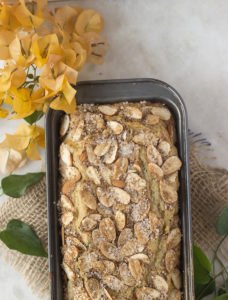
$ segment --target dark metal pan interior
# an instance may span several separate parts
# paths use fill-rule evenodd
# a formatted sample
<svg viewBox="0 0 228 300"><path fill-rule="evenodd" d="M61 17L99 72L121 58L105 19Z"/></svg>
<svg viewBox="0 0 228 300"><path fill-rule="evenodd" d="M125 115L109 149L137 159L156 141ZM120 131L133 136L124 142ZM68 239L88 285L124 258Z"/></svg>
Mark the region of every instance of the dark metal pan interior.
<svg viewBox="0 0 228 300"><path fill-rule="evenodd" d="M78 104L89 103L99 104L100 103L110 103L126 101L133 102L144 100L163 103L169 107L175 117L176 123L179 156L183 162L183 166L180 173L180 189L179 194L181 223L183 236L182 241L182 256L183 284L184 300L194 299L192 253L191 213L189 175L188 141L187 134L187 113L182 99L176 91L166 83L152 79L131 79L129 80L116 80L98 81L80 82L77 86L77 100ZM60 235L60 231L58 219L57 200L58 202L58 160L60 140L59 131L61 118L63 114L62 112L49 109L46 120L47 174L48 221L49 249L49 264L51 283L51 300L63 300L63 288L61 264Z"/></svg>

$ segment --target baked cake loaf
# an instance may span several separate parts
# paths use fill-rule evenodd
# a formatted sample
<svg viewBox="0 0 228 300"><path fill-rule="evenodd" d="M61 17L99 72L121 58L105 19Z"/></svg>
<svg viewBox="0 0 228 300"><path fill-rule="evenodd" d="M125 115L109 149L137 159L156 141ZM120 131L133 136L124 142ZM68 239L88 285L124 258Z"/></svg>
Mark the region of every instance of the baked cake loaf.
<svg viewBox="0 0 228 300"><path fill-rule="evenodd" d="M147 102L138 103L120 103L108 105L79 105L76 113L64 116L60 131L63 140L60 147L60 174L61 172L59 209L62 229L62 242L63 266L66 283L65 295L67 300L122 300L181 299L181 278L180 261L181 233L178 212L178 195L177 191L179 187L178 172L182 164L179 158L175 144L175 124L171 112L164 105Z"/></svg>

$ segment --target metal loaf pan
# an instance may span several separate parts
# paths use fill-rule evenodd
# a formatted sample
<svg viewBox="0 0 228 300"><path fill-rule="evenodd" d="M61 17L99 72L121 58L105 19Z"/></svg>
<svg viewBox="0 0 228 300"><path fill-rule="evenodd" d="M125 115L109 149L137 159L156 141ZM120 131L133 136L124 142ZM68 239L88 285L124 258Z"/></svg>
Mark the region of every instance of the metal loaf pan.
<svg viewBox="0 0 228 300"><path fill-rule="evenodd" d="M188 139L187 134L188 130L187 123L187 115L185 106L181 97L172 87L165 83L154 79L132 79L128 80L118 80L96 81L81 82L77 84L77 104L90 103L98 104L103 103L112 103L125 101L136 102L143 100L154 102L158 102L166 104L172 112L176 121L177 139L177 146L183 166L180 172L180 188L179 192L180 212L182 231L182 260L183 282L183 299L187 300L194 299L193 276L192 253L191 213L189 174ZM60 142L59 130L61 118L63 114L62 112L49 109L46 120L47 178L48 223L49 253L49 264L51 283L51 300L63 300L63 285L61 265L62 258L61 251L60 226L58 222L58 213L57 204L59 192L58 190L59 174L59 148Z"/></svg>

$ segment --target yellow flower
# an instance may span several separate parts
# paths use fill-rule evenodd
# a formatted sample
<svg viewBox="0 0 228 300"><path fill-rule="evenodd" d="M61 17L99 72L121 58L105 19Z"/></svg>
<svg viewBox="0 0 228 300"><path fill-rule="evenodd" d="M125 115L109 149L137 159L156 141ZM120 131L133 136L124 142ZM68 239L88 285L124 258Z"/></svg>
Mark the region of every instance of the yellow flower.
<svg viewBox="0 0 228 300"><path fill-rule="evenodd" d="M35 125L21 124L20 124L15 134L6 134L6 137L4 141L0 144L0 148L13 149L22 153L25 152L25 153L29 159L34 160L39 160L40 158L39 151L38 153L38 148L40 147L44 148L45 145L44 140L44 131L42 128Z"/></svg>
<svg viewBox="0 0 228 300"><path fill-rule="evenodd" d="M54 57L52 61L51 59L48 64L44 67L44 71L41 75L39 80L41 87L49 91L53 94L53 93L57 94L60 92L64 95L69 104L72 102L76 93L75 89L69 84L76 84L78 73L77 71L71 68L62 62L61 61L57 62L56 61L57 57Z"/></svg>
<svg viewBox="0 0 228 300"><path fill-rule="evenodd" d="M13 88L10 90L10 94L12 98L12 106L15 113L16 114L12 117L15 119L24 118L32 114L35 110L32 104L30 92L30 90L26 88L16 89L17 88Z"/></svg>
<svg viewBox="0 0 228 300"><path fill-rule="evenodd" d="M37 35L33 37L31 48L31 51L35 58L35 64L39 67L40 67L44 66L47 62L49 57L54 54L57 55L61 55L62 53L61 47L60 47L58 38L56 34L51 34L41 37L37 36Z"/></svg>
<svg viewBox="0 0 228 300"><path fill-rule="evenodd" d="M38 27L43 23L44 19L31 12L26 5L24 0L19 0L19 3L14 7L13 12L14 15L18 21L24 28L29 29L36 28ZM35 3L32 2L30 5L31 5L31 10L35 10Z"/></svg>
<svg viewBox="0 0 228 300"><path fill-rule="evenodd" d="M75 100L70 103L67 100L64 96L65 95L60 95L51 102L50 107L53 109L57 110L61 110L68 114L75 112L76 108L76 102Z"/></svg>
<svg viewBox="0 0 228 300"><path fill-rule="evenodd" d="M21 38L20 39L17 35L14 40L12 40L9 46L9 50L11 58L15 61L17 65L24 67L28 66L32 64L34 60L34 56L31 52L32 36L33 35L27 35Z"/></svg>
<svg viewBox="0 0 228 300"><path fill-rule="evenodd" d="M26 76L24 69L15 65L7 65L4 67L5 68L0 70L0 93L2 93L7 92L10 88L12 86L16 88L17 88L23 84L25 80Z"/></svg>
<svg viewBox="0 0 228 300"><path fill-rule="evenodd" d="M98 33L102 31L104 23L102 18L100 14L94 10L90 9L85 9L87 10L83 10L78 17L75 25L75 29L78 34L81 35L87 32L96 32Z"/></svg>
<svg viewBox="0 0 228 300"><path fill-rule="evenodd" d="M20 25L19 21L17 19L14 15L13 13L14 9L15 6L12 6L4 4L0 4L0 26L5 29L12 31L13 31L19 27Z"/></svg>
<svg viewBox="0 0 228 300"><path fill-rule="evenodd" d="M64 6L56 9L54 17L55 22L61 30L66 31L64 32L70 33L74 31L74 27L78 16L81 12L82 10L82 8L76 7Z"/></svg>
<svg viewBox="0 0 228 300"><path fill-rule="evenodd" d="M9 52L9 47L11 43L15 37L15 34L12 32L4 29L0 29L0 59L3 60L7 60L11 58L10 51Z"/></svg>
<svg viewBox="0 0 228 300"><path fill-rule="evenodd" d="M10 88L9 94L12 100L11 99L11 104L15 113L11 118L12 119L17 119L24 118L30 115L35 111L43 111L45 103L52 96L53 98L54 94L46 96L45 91L42 87L33 91L27 88L22 88L18 89L14 88Z"/></svg>

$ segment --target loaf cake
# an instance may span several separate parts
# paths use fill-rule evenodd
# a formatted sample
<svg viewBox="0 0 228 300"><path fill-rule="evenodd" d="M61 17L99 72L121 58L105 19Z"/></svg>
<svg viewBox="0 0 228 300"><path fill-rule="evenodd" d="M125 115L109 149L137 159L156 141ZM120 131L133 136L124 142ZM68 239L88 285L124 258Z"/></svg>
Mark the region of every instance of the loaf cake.
<svg viewBox="0 0 228 300"><path fill-rule="evenodd" d="M60 132L62 139L60 147L60 192L59 209L62 232L62 264L65 281L65 300L142 300L161 299L178 300L182 298L181 287L181 269L180 264L181 242L181 233L178 204L179 172L182 164L176 147L176 136L174 119L169 109L164 104L145 102L134 103L119 103L103 105L95 105L89 104L79 105L76 113L63 116Z"/></svg>

